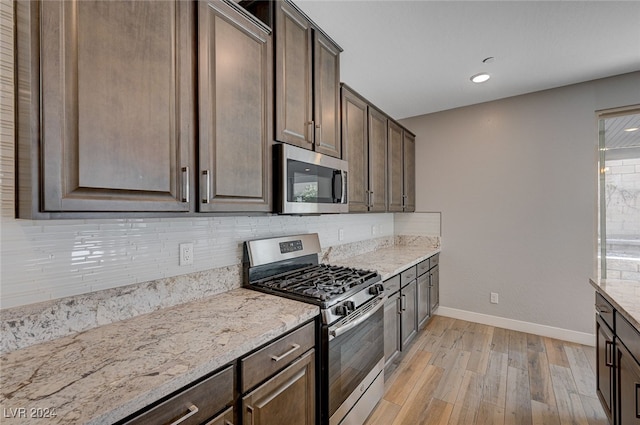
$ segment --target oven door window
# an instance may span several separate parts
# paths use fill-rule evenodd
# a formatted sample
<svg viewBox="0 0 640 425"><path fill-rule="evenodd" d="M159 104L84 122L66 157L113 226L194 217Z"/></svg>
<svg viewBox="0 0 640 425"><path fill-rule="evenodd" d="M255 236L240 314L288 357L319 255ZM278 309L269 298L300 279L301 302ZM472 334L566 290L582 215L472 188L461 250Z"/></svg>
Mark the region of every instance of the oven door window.
<svg viewBox="0 0 640 425"><path fill-rule="evenodd" d="M369 318L352 329L329 341L328 365L329 379L329 416L331 417L347 398L384 356L384 342L383 337L384 309L380 308Z"/></svg>
<svg viewBox="0 0 640 425"><path fill-rule="evenodd" d="M287 201L301 203L339 203L342 196L341 190L342 186L341 175L340 171L329 168L289 159L287 161Z"/></svg>

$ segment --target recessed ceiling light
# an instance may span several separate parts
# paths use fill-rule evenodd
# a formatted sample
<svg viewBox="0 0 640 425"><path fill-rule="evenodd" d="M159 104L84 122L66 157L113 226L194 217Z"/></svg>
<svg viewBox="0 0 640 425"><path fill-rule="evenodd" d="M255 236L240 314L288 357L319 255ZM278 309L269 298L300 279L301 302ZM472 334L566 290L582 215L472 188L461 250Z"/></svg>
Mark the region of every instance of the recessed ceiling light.
<svg viewBox="0 0 640 425"><path fill-rule="evenodd" d="M623 130L626 132L631 132L638 131L640 128L634 127L635 128L629 128Z"/></svg>
<svg viewBox="0 0 640 425"><path fill-rule="evenodd" d="M490 79L490 75L486 73L480 73L471 77L470 80L475 83L481 83L485 82Z"/></svg>

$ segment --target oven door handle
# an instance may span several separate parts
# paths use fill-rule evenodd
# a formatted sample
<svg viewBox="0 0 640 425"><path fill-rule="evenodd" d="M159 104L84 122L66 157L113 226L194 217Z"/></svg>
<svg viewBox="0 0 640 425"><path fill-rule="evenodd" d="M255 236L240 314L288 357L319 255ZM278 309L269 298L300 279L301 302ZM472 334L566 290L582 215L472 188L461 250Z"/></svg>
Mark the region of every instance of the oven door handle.
<svg viewBox="0 0 640 425"><path fill-rule="evenodd" d="M384 306L383 298L378 298L379 302L374 308L365 314L350 322L344 325L329 331L329 341L337 337L354 328L360 324L368 319L380 309Z"/></svg>

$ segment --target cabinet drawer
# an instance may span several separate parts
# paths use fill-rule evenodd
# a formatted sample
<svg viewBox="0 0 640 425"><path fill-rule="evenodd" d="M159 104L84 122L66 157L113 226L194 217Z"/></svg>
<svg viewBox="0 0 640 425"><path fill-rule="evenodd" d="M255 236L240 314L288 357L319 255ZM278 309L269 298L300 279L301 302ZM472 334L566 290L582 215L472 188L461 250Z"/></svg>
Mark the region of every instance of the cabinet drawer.
<svg viewBox="0 0 640 425"><path fill-rule="evenodd" d="M314 347L315 343L315 323L312 322L285 336L256 352L241 360L241 373L242 385L241 392L245 392L270 376L276 373L287 365L310 349Z"/></svg>
<svg viewBox="0 0 640 425"><path fill-rule="evenodd" d="M233 411L233 407L229 407L228 409L221 413L217 416L206 423L205 425L233 425L234 418Z"/></svg>
<svg viewBox="0 0 640 425"><path fill-rule="evenodd" d="M424 274L428 271L430 267L430 263L429 259L424 260L417 264L417 275L420 276Z"/></svg>
<svg viewBox="0 0 640 425"><path fill-rule="evenodd" d="M435 254L435 255L429 258L429 268L432 268L438 265L439 263L439 254Z"/></svg>
<svg viewBox="0 0 640 425"><path fill-rule="evenodd" d="M149 410L125 422L126 425L141 424L170 424L181 418L185 418L180 425L200 424L227 406L231 406L234 398L233 384L234 380L234 366L228 366L227 368L200 382L188 388Z"/></svg>
<svg viewBox="0 0 640 425"><path fill-rule="evenodd" d="M403 287L408 284L412 281L416 279L417 275L417 270L416 266L413 266L408 269L402 272L401 275L401 284Z"/></svg>
<svg viewBox="0 0 640 425"><path fill-rule="evenodd" d="M385 281L384 280L383 284L385 291L385 292L389 297L400 289L400 275L396 275Z"/></svg>
<svg viewBox="0 0 640 425"><path fill-rule="evenodd" d="M616 311L616 335L618 338L626 347L636 360L640 363L640 332L634 327L623 317Z"/></svg>
<svg viewBox="0 0 640 425"><path fill-rule="evenodd" d="M615 309L613 307L600 293L596 292L595 303L595 307L596 311L604 321L611 329L615 331L614 322L614 313Z"/></svg>

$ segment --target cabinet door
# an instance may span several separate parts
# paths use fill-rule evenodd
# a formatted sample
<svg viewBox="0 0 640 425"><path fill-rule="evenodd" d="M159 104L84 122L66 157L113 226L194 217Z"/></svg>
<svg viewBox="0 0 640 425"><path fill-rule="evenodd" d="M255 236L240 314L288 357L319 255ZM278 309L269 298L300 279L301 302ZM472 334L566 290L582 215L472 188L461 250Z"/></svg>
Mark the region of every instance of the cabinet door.
<svg viewBox="0 0 640 425"><path fill-rule="evenodd" d="M404 201L403 206L405 212L415 212L415 137L407 131L404 131L403 144L403 193Z"/></svg>
<svg viewBox="0 0 640 425"><path fill-rule="evenodd" d="M339 85L340 81L339 72L339 48L320 32L316 30L314 34L314 89L315 151L340 158L342 154L340 134L340 96Z"/></svg>
<svg viewBox="0 0 640 425"><path fill-rule="evenodd" d="M640 366L625 347L617 342L616 346L618 375L617 394L618 402L617 407L619 408L617 425L636 425L640 424Z"/></svg>
<svg viewBox="0 0 640 425"><path fill-rule="evenodd" d="M200 127L199 138L200 186L199 207L201 211L271 211L270 179L272 132L272 95L271 91L272 63L272 46L270 32L260 24L243 15L234 4L216 0L199 3L199 94Z"/></svg>
<svg viewBox="0 0 640 425"><path fill-rule="evenodd" d="M614 339L613 334L598 314L596 317L596 335L597 379L596 390L604 410L611 423L612 419L612 411L614 399Z"/></svg>
<svg viewBox="0 0 640 425"><path fill-rule="evenodd" d="M396 293L388 297L385 302L384 311L384 347L385 367L389 365L396 357L400 351L400 293L396 291Z"/></svg>
<svg viewBox="0 0 640 425"><path fill-rule="evenodd" d="M429 314L433 315L435 310L439 305L439 266L435 266L429 273L430 277L429 283L430 289L429 301L430 299L430 310Z"/></svg>
<svg viewBox="0 0 640 425"><path fill-rule="evenodd" d="M420 276L417 281L417 304L418 326L422 326L430 316L429 314L430 310L429 296L430 288L429 281L431 280L428 273Z"/></svg>
<svg viewBox="0 0 640 425"><path fill-rule="evenodd" d="M404 352L409 342L417 335L417 283L415 279L406 286L401 289L401 304L402 308L401 321L401 337L402 339L401 348Z"/></svg>
<svg viewBox="0 0 640 425"><path fill-rule="evenodd" d="M276 2L276 26L277 32L275 49L276 53L276 90L275 95L276 113L276 125L275 138L280 141L292 144L308 149L313 149L314 125L313 121L312 74L312 55L313 31L310 22L293 7L286 2Z"/></svg>
<svg viewBox="0 0 640 425"><path fill-rule="evenodd" d="M389 120L388 123L388 188L388 211L393 212L403 212L403 128Z"/></svg>
<svg viewBox="0 0 640 425"><path fill-rule="evenodd" d="M179 1L129 1L109 2L99 1L44 1L40 3L41 10L40 29L41 113L42 211L188 211L192 209L190 201L193 183L194 103L193 53L195 49L193 33L195 26L193 4Z"/></svg>
<svg viewBox="0 0 640 425"><path fill-rule="evenodd" d="M369 106L368 111L369 137L369 177L370 205L369 210L373 212L384 212L387 208L387 189L386 185L387 177L387 117L381 112Z"/></svg>
<svg viewBox="0 0 640 425"><path fill-rule="evenodd" d="M315 358L314 351L310 350L290 366L279 373L252 392L245 396L242 401L243 411L243 423L254 425L281 425L285 424L308 425L315 425L316 421L315 398Z"/></svg>
<svg viewBox="0 0 640 425"><path fill-rule="evenodd" d="M368 210L369 202L368 177L368 164L369 158L367 146L368 140L367 111L367 105L362 99L355 95L345 87L342 87L342 139L345 152L345 160L349 161L348 190L349 212L364 212Z"/></svg>

